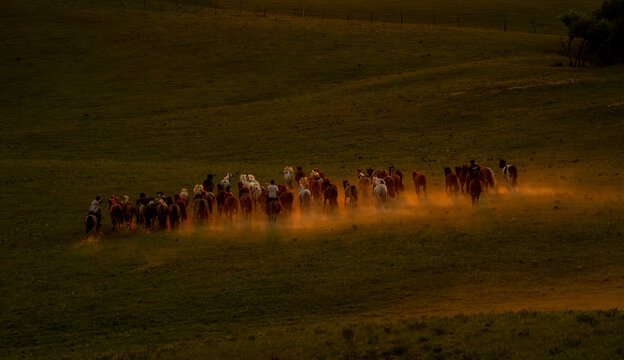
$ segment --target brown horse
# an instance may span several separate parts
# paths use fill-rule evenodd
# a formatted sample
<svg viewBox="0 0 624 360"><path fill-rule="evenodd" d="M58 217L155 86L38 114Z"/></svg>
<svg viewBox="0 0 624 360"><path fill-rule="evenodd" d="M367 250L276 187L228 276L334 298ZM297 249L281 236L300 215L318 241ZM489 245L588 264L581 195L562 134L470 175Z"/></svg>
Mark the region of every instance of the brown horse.
<svg viewBox="0 0 624 360"><path fill-rule="evenodd" d="M162 201L158 201L156 206L157 216L160 228L164 229L168 229L167 221L169 209L167 205L163 202Z"/></svg>
<svg viewBox="0 0 624 360"><path fill-rule="evenodd" d="M473 207L477 205L478 204L480 195L482 191L482 184L480 180L476 178L472 180L471 180L468 187L468 191L471 196L472 204Z"/></svg>
<svg viewBox="0 0 624 360"><path fill-rule="evenodd" d="M344 203L346 206L347 198L349 198L350 203L350 207L354 208L357 207L358 199L358 189L355 185L351 185L348 180L343 180L343 184L345 195L344 199Z"/></svg>
<svg viewBox="0 0 624 360"><path fill-rule="evenodd" d="M306 177L305 173L302 168L301 166L297 166L297 170L295 175L295 179L298 184L300 180L301 179Z"/></svg>
<svg viewBox="0 0 624 360"><path fill-rule="evenodd" d="M387 188L388 197L391 198L397 198L398 196L398 192L397 194L395 182L393 177L389 175L384 171L383 170L384 177L380 179L384 180L384 181Z"/></svg>
<svg viewBox="0 0 624 360"><path fill-rule="evenodd" d="M494 189L496 185L496 180L493 171L488 167L481 167L479 175L481 181L483 185L483 190L487 192L489 188L490 189Z"/></svg>
<svg viewBox="0 0 624 360"><path fill-rule="evenodd" d="M113 195L108 200L109 212L110 218L111 216L112 229L115 230L119 229L123 224L124 220L123 207L118 197Z"/></svg>
<svg viewBox="0 0 624 360"><path fill-rule="evenodd" d="M227 194L226 192L223 208L224 212L225 210L225 215L226 215L230 222L232 222L233 215L236 214L237 219L238 217L238 202L232 193L228 192Z"/></svg>
<svg viewBox="0 0 624 360"><path fill-rule="evenodd" d="M416 170L413 170L412 174L415 190L416 193L419 198L420 194L420 190L421 186L425 197L426 198L427 198L426 189L426 179L425 175L422 174Z"/></svg>
<svg viewBox="0 0 624 360"><path fill-rule="evenodd" d="M129 197L127 195L122 197L122 211L123 215L124 223L130 230L132 228L132 224L135 212L135 207L130 201Z"/></svg>
<svg viewBox="0 0 624 360"><path fill-rule="evenodd" d="M462 193L468 192L468 181L470 173L470 169L467 165L464 165L460 166L456 166L455 169L455 173L460 183L460 189Z"/></svg>
<svg viewBox="0 0 624 360"><path fill-rule="evenodd" d="M169 221L171 228L171 229L175 229L180 224L181 214L180 216L181 211L179 205L176 203L171 203L168 207L168 211Z"/></svg>
<svg viewBox="0 0 624 360"><path fill-rule="evenodd" d="M174 200L175 204L177 204L180 210L180 223L181 223L187 220L187 215L186 210L188 202L183 199L180 195L181 194L174 194Z"/></svg>
<svg viewBox="0 0 624 360"><path fill-rule="evenodd" d="M445 177L445 189L447 194L452 197L453 196L457 196L457 195L459 191L459 186L458 179L456 175L452 173L451 169L449 167L445 167L444 169Z"/></svg>
<svg viewBox="0 0 624 360"><path fill-rule="evenodd" d="M277 220L277 218L281 210L281 206L278 201L271 201L265 206L267 207L266 211L268 216L269 223L271 224L275 224Z"/></svg>
<svg viewBox="0 0 624 360"><path fill-rule="evenodd" d="M194 199L193 209L194 211L194 219L195 223L202 223L206 220L209 219L208 212L208 200L200 196Z"/></svg>
<svg viewBox="0 0 624 360"><path fill-rule="evenodd" d="M253 206L253 203L251 197L248 192L247 193L243 193L239 198L240 207L244 218L251 218Z"/></svg>
<svg viewBox="0 0 624 360"><path fill-rule="evenodd" d="M294 194L286 188L281 193L279 196L279 200L281 208L288 214L292 213L293 210Z"/></svg>
<svg viewBox="0 0 624 360"><path fill-rule="evenodd" d="M322 195L321 188L321 183L317 180L316 180L312 178L308 179L308 188L310 191L312 195L314 201L316 202L320 201Z"/></svg>
<svg viewBox="0 0 624 360"><path fill-rule="evenodd" d="M225 202L226 193L225 189L220 184L217 185L218 191L216 197L218 215L221 216L223 211L224 202Z"/></svg>
<svg viewBox="0 0 624 360"><path fill-rule="evenodd" d="M323 205L324 209L328 201L331 209L337 209L338 205L337 199L338 197L338 192L337 187L335 184L331 184L330 180L325 178L324 183L324 192L323 190L324 201Z"/></svg>
<svg viewBox="0 0 624 360"><path fill-rule="evenodd" d="M397 193L405 191L404 190L404 186L402 182L403 176L401 170L396 168L393 164L389 168L389 174L393 176L395 181L395 184L397 189ZM398 181L397 179L398 176Z"/></svg>

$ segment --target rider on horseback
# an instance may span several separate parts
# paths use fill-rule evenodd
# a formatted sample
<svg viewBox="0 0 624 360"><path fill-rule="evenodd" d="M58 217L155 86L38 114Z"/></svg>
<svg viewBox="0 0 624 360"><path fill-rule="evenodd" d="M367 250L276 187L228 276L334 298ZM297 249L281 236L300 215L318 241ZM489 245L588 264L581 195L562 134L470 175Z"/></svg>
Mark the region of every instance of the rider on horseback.
<svg viewBox="0 0 624 360"><path fill-rule="evenodd" d="M469 181L474 179L478 179L480 175L480 171L481 169L479 165L474 161L476 160L470 160L469 175Z"/></svg>
<svg viewBox="0 0 624 360"><path fill-rule="evenodd" d="M278 199L278 194L277 196L278 190L278 186L276 186L274 180L271 180L270 183L272 185L267 186L267 195L266 204L268 209L268 204L272 201L277 201Z"/></svg>
<svg viewBox="0 0 624 360"><path fill-rule="evenodd" d="M89 208L89 215L94 215L97 219L97 224L96 229L100 230L102 214L101 213L101 201L99 196L96 196L95 200L93 201L92 202Z"/></svg>

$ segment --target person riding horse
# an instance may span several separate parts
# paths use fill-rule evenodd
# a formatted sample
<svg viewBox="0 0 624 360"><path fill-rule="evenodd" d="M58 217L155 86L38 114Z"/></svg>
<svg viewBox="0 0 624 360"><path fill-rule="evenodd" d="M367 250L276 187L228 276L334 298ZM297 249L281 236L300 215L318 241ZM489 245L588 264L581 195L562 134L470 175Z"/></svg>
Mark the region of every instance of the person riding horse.
<svg viewBox="0 0 624 360"><path fill-rule="evenodd" d="M476 160L470 160L469 174L468 183L472 180L475 179L479 179L480 175L481 168L480 167L475 161Z"/></svg>
<svg viewBox="0 0 624 360"><path fill-rule="evenodd" d="M100 196L96 196L95 200L93 201L92 202L89 208L89 215L94 215L97 219L97 224L96 229L99 230L101 225L101 220L102 216L101 211L101 203Z"/></svg>
<svg viewBox="0 0 624 360"><path fill-rule="evenodd" d="M275 184L274 180L271 180L269 186L267 186L267 192L266 207L268 210L268 206L271 201L277 201L278 199L278 195L277 195L279 188Z"/></svg>

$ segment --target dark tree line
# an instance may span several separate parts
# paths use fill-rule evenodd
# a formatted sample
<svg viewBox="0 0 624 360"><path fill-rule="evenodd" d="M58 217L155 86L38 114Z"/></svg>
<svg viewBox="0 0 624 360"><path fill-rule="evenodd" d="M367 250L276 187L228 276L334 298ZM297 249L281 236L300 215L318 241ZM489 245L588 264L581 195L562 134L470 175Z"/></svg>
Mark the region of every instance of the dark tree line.
<svg viewBox="0 0 624 360"><path fill-rule="evenodd" d="M587 63L592 63L601 66L611 65L624 62L624 0L605 0L600 9L589 15L581 12L571 11L559 16L559 20L563 22L568 29L568 39L560 41L569 58L569 65L573 67L583 67Z"/></svg>

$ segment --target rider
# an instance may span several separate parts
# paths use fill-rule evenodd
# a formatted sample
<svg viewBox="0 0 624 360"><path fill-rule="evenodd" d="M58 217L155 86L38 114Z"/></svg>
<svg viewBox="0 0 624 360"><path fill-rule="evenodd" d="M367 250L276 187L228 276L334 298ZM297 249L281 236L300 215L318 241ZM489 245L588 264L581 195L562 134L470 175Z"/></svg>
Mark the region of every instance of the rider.
<svg viewBox="0 0 624 360"><path fill-rule="evenodd" d="M475 179L479 178L480 172L480 166L474 161L476 160L470 160L469 175L469 180Z"/></svg>
<svg viewBox="0 0 624 360"><path fill-rule="evenodd" d="M140 198L136 200L137 207L138 205L142 205L146 206L149 204L150 200L151 199L147 198L145 193L140 193L139 197Z"/></svg>
<svg viewBox="0 0 624 360"><path fill-rule="evenodd" d="M266 204L268 209L268 205L271 201L275 201L278 200L277 192L278 194L278 188L275 184L274 180L271 180L269 186L267 186L267 195Z"/></svg>
<svg viewBox="0 0 624 360"><path fill-rule="evenodd" d="M97 225L96 229L100 230L101 222L101 216L102 218L101 211L101 203L100 196L96 196L95 200L93 201L92 202L89 208L89 215L93 215L96 216L97 220Z"/></svg>

